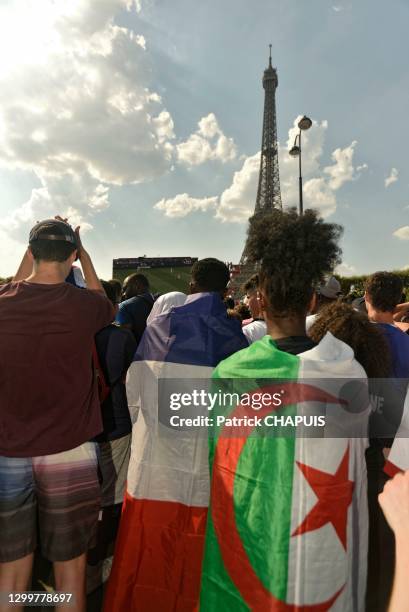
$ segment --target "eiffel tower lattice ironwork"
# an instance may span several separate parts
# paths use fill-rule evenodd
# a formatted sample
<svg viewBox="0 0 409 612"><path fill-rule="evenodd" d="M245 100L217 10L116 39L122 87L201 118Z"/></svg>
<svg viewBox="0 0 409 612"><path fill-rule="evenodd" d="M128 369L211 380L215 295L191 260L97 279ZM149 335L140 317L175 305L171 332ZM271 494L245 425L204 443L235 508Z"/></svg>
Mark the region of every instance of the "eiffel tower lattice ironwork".
<svg viewBox="0 0 409 612"><path fill-rule="evenodd" d="M262 81L265 94L261 154L260 159L260 166L258 188L254 214L268 214L274 208L282 209L278 157L276 103L276 91L278 84L277 70L272 65L271 49L273 45L269 45L270 49L268 68L264 72ZM246 245L240 260L240 271L232 283L237 288L255 272L255 264L248 261Z"/></svg>

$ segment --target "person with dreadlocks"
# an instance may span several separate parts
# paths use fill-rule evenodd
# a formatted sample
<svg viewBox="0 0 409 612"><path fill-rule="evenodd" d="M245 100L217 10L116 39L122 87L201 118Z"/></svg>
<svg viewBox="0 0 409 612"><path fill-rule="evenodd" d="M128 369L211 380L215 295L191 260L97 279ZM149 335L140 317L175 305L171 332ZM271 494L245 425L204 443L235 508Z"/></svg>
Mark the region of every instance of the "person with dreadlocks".
<svg viewBox="0 0 409 612"><path fill-rule="evenodd" d="M315 612L332 609L347 612L363 610L366 585L367 523L365 454L369 405L366 374L348 345L328 333L316 344L306 333L306 320L316 287L340 260L339 239L343 230L340 226L323 222L315 211L308 210L300 217L295 210L285 211L274 210L266 215L251 218L247 245L251 259L259 263L259 301L267 329L266 336L221 362L213 373L214 388L223 391L240 389L241 397L249 396L252 401L224 405L218 401L213 411L214 427L209 439L210 452L211 492L202 575L201 610L275 610ZM363 400L358 410L348 410L343 393L346 384L350 389L350 381L363 390L359 395ZM314 416L326 414L325 428L308 429ZM302 427L286 427L302 418Z"/></svg>

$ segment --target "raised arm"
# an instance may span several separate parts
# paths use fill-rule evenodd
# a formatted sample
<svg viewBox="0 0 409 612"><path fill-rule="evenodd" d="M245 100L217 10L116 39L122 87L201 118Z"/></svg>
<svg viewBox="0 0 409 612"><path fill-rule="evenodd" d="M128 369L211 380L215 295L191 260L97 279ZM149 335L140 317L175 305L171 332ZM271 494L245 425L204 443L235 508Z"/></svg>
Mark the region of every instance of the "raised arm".
<svg viewBox="0 0 409 612"><path fill-rule="evenodd" d="M25 279L29 277L32 273L33 269L33 261L29 253L27 248L17 271L13 279L14 282L20 281Z"/></svg>
<svg viewBox="0 0 409 612"><path fill-rule="evenodd" d="M90 256L88 252L84 248L80 236L80 227L77 227L75 230L77 238L78 251L78 255L81 265L86 283L87 289L98 291L105 295L103 288L97 275Z"/></svg>

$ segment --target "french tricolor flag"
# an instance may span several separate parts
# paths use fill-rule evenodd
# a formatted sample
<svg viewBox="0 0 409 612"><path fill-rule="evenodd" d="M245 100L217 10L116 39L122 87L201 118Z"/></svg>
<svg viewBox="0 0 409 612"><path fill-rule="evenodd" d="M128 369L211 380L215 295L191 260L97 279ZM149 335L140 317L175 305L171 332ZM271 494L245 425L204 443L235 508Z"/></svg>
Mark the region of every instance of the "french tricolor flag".
<svg viewBox="0 0 409 612"><path fill-rule="evenodd" d="M160 379L210 379L214 367L221 361L237 351L248 346L238 321L228 317L225 307L218 293L198 293L188 297L185 304L157 317L148 325L128 373L127 386L128 401L133 423L131 456L128 473L127 488L112 570L106 593L105 612L122 612L126 610L178 611L195 609L198 604L202 560L209 494L208 440L203 432L190 430L178 438L159 434L160 422L158 389Z"/></svg>

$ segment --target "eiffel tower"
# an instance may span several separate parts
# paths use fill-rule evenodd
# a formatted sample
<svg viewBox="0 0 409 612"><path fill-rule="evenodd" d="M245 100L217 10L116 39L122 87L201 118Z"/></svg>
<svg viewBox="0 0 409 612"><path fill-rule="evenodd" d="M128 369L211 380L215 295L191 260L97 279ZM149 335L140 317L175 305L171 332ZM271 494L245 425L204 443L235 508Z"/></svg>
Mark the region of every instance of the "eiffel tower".
<svg viewBox="0 0 409 612"><path fill-rule="evenodd" d="M263 75L262 81L265 94L261 154L258 188L254 214L268 214L274 208L282 209L281 193L280 186L278 156L277 133L276 106L275 96L278 83L277 70L272 65L271 49L272 45L270 44L269 64ZM236 290L256 271L256 265L248 260L246 245L239 263L240 273L232 279L232 284Z"/></svg>

